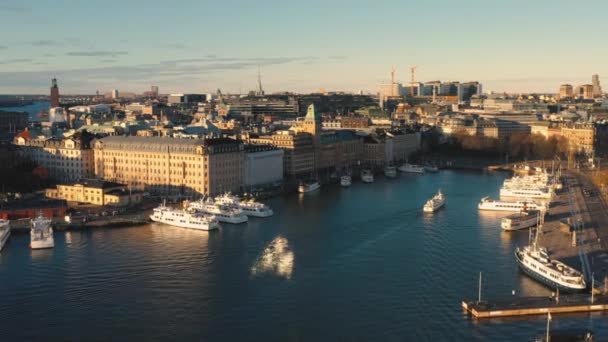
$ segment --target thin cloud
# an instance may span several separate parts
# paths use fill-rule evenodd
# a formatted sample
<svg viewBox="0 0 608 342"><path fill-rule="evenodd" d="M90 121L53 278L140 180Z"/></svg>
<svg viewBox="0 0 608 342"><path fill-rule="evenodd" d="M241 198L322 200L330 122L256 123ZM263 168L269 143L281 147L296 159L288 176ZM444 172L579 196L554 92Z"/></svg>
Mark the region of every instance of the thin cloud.
<svg viewBox="0 0 608 342"><path fill-rule="evenodd" d="M333 60L337 60L342 61L347 59L347 57L342 55L331 55L333 56L328 56L328 59Z"/></svg>
<svg viewBox="0 0 608 342"><path fill-rule="evenodd" d="M0 50L3 50L8 48L9 47L0 45Z"/></svg>
<svg viewBox="0 0 608 342"><path fill-rule="evenodd" d="M103 63L113 63L118 61L115 59L103 59L105 60L101 60L98 62Z"/></svg>
<svg viewBox="0 0 608 342"><path fill-rule="evenodd" d="M113 57L121 55L126 55L129 53L125 51L78 51L76 52L68 52L65 54L69 56L86 57L92 57L109 56Z"/></svg>
<svg viewBox="0 0 608 342"><path fill-rule="evenodd" d="M22 6L8 5L0 5L0 12L7 12L22 13L31 11L31 8Z"/></svg>
<svg viewBox="0 0 608 342"><path fill-rule="evenodd" d="M32 62L32 59L24 58L18 58L16 59L10 59L2 61L0 61L0 64L3 65L10 64L27 63Z"/></svg>
<svg viewBox="0 0 608 342"><path fill-rule="evenodd" d="M43 40L36 40L28 43L31 45L36 46L60 46L64 45L62 42L53 40L41 39Z"/></svg>

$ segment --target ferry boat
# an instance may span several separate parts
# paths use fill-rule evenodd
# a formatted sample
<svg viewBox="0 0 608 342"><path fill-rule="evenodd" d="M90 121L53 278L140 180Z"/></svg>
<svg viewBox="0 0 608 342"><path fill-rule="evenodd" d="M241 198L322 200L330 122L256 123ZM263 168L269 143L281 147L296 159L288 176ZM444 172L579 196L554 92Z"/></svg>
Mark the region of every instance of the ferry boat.
<svg viewBox="0 0 608 342"><path fill-rule="evenodd" d="M51 219L43 216L40 213L39 216L31 220L30 239L31 237L30 248L33 249L54 248L53 230L51 226Z"/></svg>
<svg viewBox="0 0 608 342"><path fill-rule="evenodd" d="M340 185L343 187L349 187L352 183L352 179L350 175L342 175L340 181Z"/></svg>
<svg viewBox="0 0 608 342"><path fill-rule="evenodd" d="M0 219L0 250L1 252L3 248L7 241L10 236L11 231L10 228L10 220Z"/></svg>
<svg viewBox="0 0 608 342"><path fill-rule="evenodd" d="M478 210L508 211L515 212L520 212L526 209L533 210L546 210L545 206L532 201L518 201L514 202L506 201L495 200L489 197L483 197L478 205Z"/></svg>
<svg viewBox="0 0 608 342"><path fill-rule="evenodd" d="M423 211L427 213L431 213L435 211L444 206L445 202L445 198L440 189L437 194L427 201L423 207Z"/></svg>
<svg viewBox="0 0 608 342"><path fill-rule="evenodd" d="M220 228L218 221L214 216L209 215L209 216L198 213L175 209L168 207L162 204L153 210L153 214L149 216L152 221L179 227L206 231L218 229Z"/></svg>
<svg viewBox="0 0 608 342"><path fill-rule="evenodd" d="M373 183L374 181L374 176L371 170L365 169L361 171L361 180L365 183Z"/></svg>
<svg viewBox="0 0 608 342"><path fill-rule="evenodd" d="M543 213L540 211L530 211L524 210L524 211L510 215L501 219L501 228L506 231L510 231L523 229L528 228L535 226L539 222L540 216Z"/></svg>
<svg viewBox="0 0 608 342"><path fill-rule="evenodd" d="M228 193L224 194L215 198L215 203L220 205L227 206L240 209L244 214L248 216L263 217L268 217L273 215L273 210L265 204L258 202L252 199L248 200L241 200L237 197Z"/></svg>
<svg viewBox="0 0 608 342"><path fill-rule="evenodd" d="M215 216L218 221L225 223L238 224L247 222L248 218L243 212L240 208L231 207L217 204L212 200L210 199L205 200L201 199L201 200L189 203L189 209L207 214L210 214Z"/></svg>
<svg viewBox="0 0 608 342"><path fill-rule="evenodd" d="M298 192L301 193L306 193L314 191L319 190L321 186L319 182L317 181L311 181L309 182L301 182L298 188Z"/></svg>
<svg viewBox="0 0 608 342"><path fill-rule="evenodd" d="M397 174L397 168L394 166L386 166L384 170L384 172L385 176L391 178L395 178Z"/></svg>
<svg viewBox="0 0 608 342"><path fill-rule="evenodd" d="M421 173L419 174L425 173L425 168L422 166L417 165L413 164L406 163L404 164L398 168L400 170L398 171L409 173Z"/></svg>
<svg viewBox="0 0 608 342"><path fill-rule="evenodd" d="M517 197L521 198L544 199L552 199L554 194L552 190L548 188L544 187L527 186L505 187L503 186L500 190L500 197Z"/></svg>
<svg viewBox="0 0 608 342"><path fill-rule="evenodd" d="M559 289L566 292L575 292L584 290L587 286L583 274L579 271L557 260L550 259L546 248L539 247L537 242L538 238L538 230L537 228L536 237L532 243L522 248L517 248L515 252L515 257L520 268L523 272L552 289Z"/></svg>

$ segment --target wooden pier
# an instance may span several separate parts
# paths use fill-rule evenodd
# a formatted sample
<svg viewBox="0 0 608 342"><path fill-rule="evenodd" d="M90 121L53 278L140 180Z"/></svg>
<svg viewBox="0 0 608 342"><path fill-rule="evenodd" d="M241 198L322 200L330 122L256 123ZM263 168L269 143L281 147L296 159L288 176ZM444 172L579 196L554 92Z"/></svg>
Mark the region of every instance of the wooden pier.
<svg viewBox="0 0 608 342"><path fill-rule="evenodd" d="M540 315L565 313L583 313L603 311L608 311L608 296L604 295L597 295L593 297L589 294L572 295L562 296L557 301L555 297L521 297L495 301L491 302L485 301L463 301L462 304L463 309L476 318L490 318L514 316Z"/></svg>

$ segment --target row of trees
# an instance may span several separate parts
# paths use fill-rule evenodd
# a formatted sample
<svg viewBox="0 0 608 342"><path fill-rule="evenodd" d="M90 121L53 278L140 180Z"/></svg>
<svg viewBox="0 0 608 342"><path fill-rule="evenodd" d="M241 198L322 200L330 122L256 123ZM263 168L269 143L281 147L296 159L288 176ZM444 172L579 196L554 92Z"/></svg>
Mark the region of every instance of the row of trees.
<svg viewBox="0 0 608 342"><path fill-rule="evenodd" d="M481 154L494 155L503 155L508 154L511 159L552 159L554 156L567 157L569 149L568 142L564 137L553 136L548 138L540 134L515 133L506 139L500 139L482 136L470 135L465 132L457 132L453 137L451 144L456 145L457 148L463 151L469 151Z"/></svg>

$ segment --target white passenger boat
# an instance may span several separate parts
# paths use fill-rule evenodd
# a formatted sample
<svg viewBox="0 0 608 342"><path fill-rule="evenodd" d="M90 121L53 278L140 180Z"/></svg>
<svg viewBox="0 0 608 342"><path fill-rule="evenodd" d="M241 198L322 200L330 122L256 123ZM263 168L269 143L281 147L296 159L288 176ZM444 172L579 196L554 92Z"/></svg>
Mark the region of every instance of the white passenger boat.
<svg viewBox="0 0 608 342"><path fill-rule="evenodd" d="M495 200L489 197L483 197L478 205L478 209L481 210L504 211L519 212L526 210L546 210L546 206L532 201L515 201L515 202Z"/></svg>
<svg viewBox="0 0 608 342"><path fill-rule="evenodd" d="M242 200L235 196L229 193L226 193L222 195L215 198L215 203L220 205L227 206L240 209L245 214L248 216L263 217L268 217L273 215L273 210L265 204L258 202L252 199L248 200Z"/></svg>
<svg viewBox="0 0 608 342"><path fill-rule="evenodd" d="M30 248L33 249L54 248L54 243L53 230L51 226L51 219L43 216L41 214L37 217L32 219L31 222L30 236L31 240L30 244Z"/></svg>
<svg viewBox="0 0 608 342"><path fill-rule="evenodd" d="M442 192L439 190L437 194L427 201L423 207L423 211L427 213L431 213L435 211L444 206L445 202L445 198Z"/></svg>
<svg viewBox="0 0 608 342"><path fill-rule="evenodd" d="M581 291L587 288L584 276L581 272L559 261L549 258L547 249L542 247L538 246L538 228L536 236L532 243L522 248L517 248L515 252L515 256L520 269L528 275L552 289L559 289L566 292L574 292Z"/></svg>
<svg viewBox="0 0 608 342"><path fill-rule="evenodd" d="M373 183L374 181L374 176L371 170L365 169L361 171L361 180L365 183Z"/></svg>
<svg viewBox="0 0 608 342"><path fill-rule="evenodd" d="M425 173L425 169L423 166L412 164L406 163L404 164L398 168L399 171L409 173L421 173L419 174Z"/></svg>
<svg viewBox="0 0 608 342"><path fill-rule="evenodd" d="M153 210L153 214L149 216L152 221L174 226L185 228L209 231L221 228L218 221L213 215L207 215L199 213L176 209L168 207L163 204Z"/></svg>
<svg viewBox="0 0 608 342"><path fill-rule="evenodd" d="M225 223L238 224L243 223L248 221L248 217L244 214L242 210L238 208L220 205L209 199L206 200L202 199L200 200L189 203L189 209L208 214L214 215L218 221Z"/></svg>
<svg viewBox="0 0 608 342"><path fill-rule="evenodd" d="M0 219L0 250L1 252L3 248L7 241L10 236L11 232L10 225L10 220Z"/></svg>
<svg viewBox="0 0 608 342"><path fill-rule="evenodd" d="M543 212L539 211L528 211L526 210L521 212L512 214L508 216L501 219L501 228L506 231L510 231L523 229L531 227L537 225Z"/></svg>
<svg viewBox="0 0 608 342"><path fill-rule="evenodd" d="M394 166L386 166L384 170L384 172L385 176L391 178L395 178L397 174L397 168Z"/></svg>
<svg viewBox="0 0 608 342"><path fill-rule="evenodd" d="M301 182L298 188L298 192L301 193L306 193L314 191L319 190L321 186L319 182L317 181L310 181L308 182Z"/></svg>
<svg viewBox="0 0 608 342"><path fill-rule="evenodd" d="M545 199L549 200L553 198L554 193L550 188L544 187L529 186L523 185L525 186L513 186L505 187L503 186L500 190L500 197L513 197L531 199Z"/></svg>
<svg viewBox="0 0 608 342"><path fill-rule="evenodd" d="M340 181L340 185L343 187L349 187L352 183L352 179L350 175L342 175Z"/></svg>

